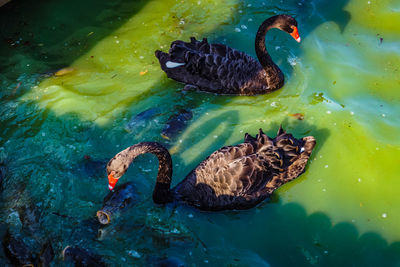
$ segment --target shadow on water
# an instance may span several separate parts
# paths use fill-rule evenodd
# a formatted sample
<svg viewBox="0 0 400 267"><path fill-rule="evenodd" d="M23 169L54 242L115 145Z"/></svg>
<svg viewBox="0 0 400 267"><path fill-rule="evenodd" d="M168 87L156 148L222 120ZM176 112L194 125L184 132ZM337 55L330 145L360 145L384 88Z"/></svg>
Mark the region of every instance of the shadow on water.
<svg viewBox="0 0 400 267"><path fill-rule="evenodd" d="M215 224L224 224L221 235L225 236L239 248L253 250L273 266L397 266L400 262L400 242L394 242L390 244L379 234L373 232L359 233L355 224L350 222L333 223L328 215L322 212L316 212L308 215L303 207L296 203L269 203L240 214L225 213L226 219L221 215L211 215L207 213L201 216L212 217ZM247 221L250 227L260 231L248 231L246 227L239 227L235 221Z"/></svg>
<svg viewBox="0 0 400 267"><path fill-rule="evenodd" d="M3 58L0 70L8 68L7 75L13 75L14 79L20 76L19 70L23 69L24 73L41 73L67 66L119 27L146 4L147 0L131 1L65 1L38 1L29 0L25 1L12 1L0 9L0 58ZM21 68L21 60L23 54L27 57L25 64L30 63L31 58L37 60L41 64L33 64L28 68ZM22 55L18 58L9 56L17 53Z"/></svg>
<svg viewBox="0 0 400 267"><path fill-rule="evenodd" d="M194 158L190 161L194 164L197 165L209 155L216 150L220 148L225 145L227 140L231 137L235 128L231 126L239 123L239 115L237 110L233 110L231 111L226 111L203 122L195 127L190 129L187 134L189 136L197 135L200 133L204 133L202 138L195 142L200 143L206 139L210 140L215 139L209 144L207 144L207 148L205 149ZM191 138L185 138L183 142L176 145L178 151L182 151L195 145ZM222 138L215 138L209 134L217 128L219 132L223 133Z"/></svg>

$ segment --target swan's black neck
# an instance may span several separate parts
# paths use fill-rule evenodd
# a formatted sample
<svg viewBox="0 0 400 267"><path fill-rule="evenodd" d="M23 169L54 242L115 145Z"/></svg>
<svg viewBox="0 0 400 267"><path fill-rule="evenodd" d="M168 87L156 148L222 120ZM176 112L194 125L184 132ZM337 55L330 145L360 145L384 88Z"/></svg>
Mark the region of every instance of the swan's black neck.
<svg viewBox="0 0 400 267"><path fill-rule="evenodd" d="M160 144L155 142L143 142L130 147L128 150L130 161L131 162L139 155L147 153L151 153L157 156L159 163L157 179L155 187L153 193L153 201L158 204L162 204L167 203L172 201L172 195L170 189L171 180L172 174L172 160L170 154L167 149Z"/></svg>
<svg viewBox="0 0 400 267"><path fill-rule="evenodd" d="M274 16L267 19L261 24L258 30L255 41L255 50L259 61L266 73L266 80L273 79L270 81L268 81L268 84L275 83L283 86L283 75L281 71L277 65L273 62L269 54L266 49L265 38L268 31L272 28L276 28L280 29L279 24L280 15Z"/></svg>

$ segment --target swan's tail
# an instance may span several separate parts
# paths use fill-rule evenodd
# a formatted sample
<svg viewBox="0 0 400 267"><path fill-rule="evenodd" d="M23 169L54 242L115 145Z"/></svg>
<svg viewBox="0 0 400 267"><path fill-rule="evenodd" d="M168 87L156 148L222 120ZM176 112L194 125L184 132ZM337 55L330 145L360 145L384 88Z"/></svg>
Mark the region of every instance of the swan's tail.
<svg viewBox="0 0 400 267"><path fill-rule="evenodd" d="M292 134L286 132L280 127L275 138L270 138L260 129L259 133L254 137L248 134L245 135L244 142L249 143L253 145L258 153L264 153L270 155L269 159L273 159L274 166L276 162L277 163L276 167L279 169L286 168L291 165L299 159L302 158L307 161L316 143L315 138L311 136L304 137L299 139L295 138Z"/></svg>
<svg viewBox="0 0 400 267"><path fill-rule="evenodd" d="M187 66L190 62L194 60L192 56L196 57L196 54L201 53L210 53L210 46L206 38L201 41L196 40L194 37L191 37L191 42L186 42L179 40L175 41L171 43L171 47L168 53L157 50L155 54L159 61L162 69L168 74L173 74L174 71L179 71L180 67Z"/></svg>

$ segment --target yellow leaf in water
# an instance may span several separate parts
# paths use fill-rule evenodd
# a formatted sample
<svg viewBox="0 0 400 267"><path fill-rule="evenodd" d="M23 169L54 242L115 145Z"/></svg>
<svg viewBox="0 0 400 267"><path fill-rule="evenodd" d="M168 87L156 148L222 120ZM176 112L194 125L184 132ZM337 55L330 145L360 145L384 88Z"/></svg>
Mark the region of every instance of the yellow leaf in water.
<svg viewBox="0 0 400 267"><path fill-rule="evenodd" d="M288 114L288 115L293 117L299 120L303 120L304 118L304 114L300 113L296 113L294 114Z"/></svg>
<svg viewBox="0 0 400 267"><path fill-rule="evenodd" d="M169 151L171 155L172 155L178 152L179 151L179 147L176 145L169 150Z"/></svg>
<svg viewBox="0 0 400 267"><path fill-rule="evenodd" d="M148 70L146 69L145 71L141 71L140 74L142 76L146 74L147 74Z"/></svg>
<svg viewBox="0 0 400 267"><path fill-rule="evenodd" d="M57 77L66 75L74 71L75 71L75 69L71 67L67 67L62 69L61 69L57 71L54 75L57 76Z"/></svg>

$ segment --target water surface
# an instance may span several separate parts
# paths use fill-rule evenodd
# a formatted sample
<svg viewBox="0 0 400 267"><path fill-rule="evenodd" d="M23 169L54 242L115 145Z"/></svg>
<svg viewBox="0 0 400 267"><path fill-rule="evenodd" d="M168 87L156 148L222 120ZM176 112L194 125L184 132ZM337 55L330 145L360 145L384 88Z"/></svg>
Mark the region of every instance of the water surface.
<svg viewBox="0 0 400 267"><path fill-rule="evenodd" d="M1 27L0 72L0 158L7 163L9 173L3 185L1 231L11 228L18 233L22 227L16 211L28 202L40 212L41 235L50 237L56 252L55 267L61 264L60 251L67 245L78 245L95 251L113 265L145 265L159 257L175 255L191 266L312 266L365 265L393 266L400 262L400 197L398 193L400 113L400 71L400 2L352 0L328 1L240 1L232 0L210 1L143 1L73 1L9 3L0 10ZM124 148L141 141L161 141L173 151L174 172L173 185L181 179L204 158L220 147L241 142L245 132L256 134L259 128L273 136L280 124L296 136L313 135L317 140L317 146L304 175L276 191L271 201L248 211L211 213L201 212L185 207L155 206L151 199L157 168L157 159L149 154L137 159L123 179L135 181L141 202L112 224L100 239L90 232L87 220L94 217L108 191L106 177L86 172L83 166L85 154L96 160L107 160ZM155 49L168 50L170 42L177 39L187 40L193 36L227 44L255 56L254 39L259 24L266 18L279 13L290 14L298 20L302 41L299 45L287 34L274 30L267 35L268 50L285 74L286 83L283 88L271 94L254 97L234 97L182 91L183 85L169 80L161 70L154 54ZM160 135L169 117L183 109L190 109L194 114L187 127L176 138L166 141ZM34 247L36 239L26 230L21 230L26 241ZM67 74L55 76L55 71L67 67ZM304 120L298 120L289 114L304 113ZM8 264L1 251L1 263ZM128 123L135 117L137 126ZM135 116L149 109L142 117Z"/></svg>

